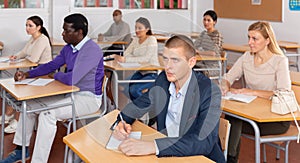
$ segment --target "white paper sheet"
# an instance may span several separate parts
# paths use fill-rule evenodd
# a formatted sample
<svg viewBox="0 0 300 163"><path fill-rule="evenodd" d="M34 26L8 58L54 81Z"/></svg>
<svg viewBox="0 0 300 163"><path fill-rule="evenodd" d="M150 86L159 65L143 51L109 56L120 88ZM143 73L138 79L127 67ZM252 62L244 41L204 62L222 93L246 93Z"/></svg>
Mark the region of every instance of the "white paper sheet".
<svg viewBox="0 0 300 163"><path fill-rule="evenodd" d="M40 86L44 86L48 84L53 81L55 80L53 79L47 79L37 78L33 78L31 79L26 79L19 81L18 81L13 84L22 84L29 85Z"/></svg>
<svg viewBox="0 0 300 163"><path fill-rule="evenodd" d="M233 100L241 102L248 103L252 102L256 97L257 99L257 96L253 96L241 94L234 94L230 92L229 92L225 95L227 96L222 96L223 99L229 100Z"/></svg>
<svg viewBox="0 0 300 163"><path fill-rule="evenodd" d="M139 67L142 65L139 63L118 63L123 67L127 68L134 67Z"/></svg>
<svg viewBox="0 0 300 163"><path fill-rule="evenodd" d="M5 62L9 61L9 58L1 57L0 58L0 62Z"/></svg>
<svg viewBox="0 0 300 163"><path fill-rule="evenodd" d="M111 136L106 146L107 149L116 150L117 150L122 141L121 141L117 139L113 137L115 136ZM141 137L142 132L141 131L137 131L135 132L131 132L129 136L129 138L140 139Z"/></svg>

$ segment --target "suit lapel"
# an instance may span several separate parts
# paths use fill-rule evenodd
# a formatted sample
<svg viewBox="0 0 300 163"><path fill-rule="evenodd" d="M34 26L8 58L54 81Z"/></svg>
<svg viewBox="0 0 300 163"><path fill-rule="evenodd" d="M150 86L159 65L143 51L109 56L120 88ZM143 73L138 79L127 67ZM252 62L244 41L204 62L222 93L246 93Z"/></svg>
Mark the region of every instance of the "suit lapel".
<svg viewBox="0 0 300 163"><path fill-rule="evenodd" d="M199 95L200 95L199 91L198 82L196 76L194 72L192 72L192 76L190 81L183 106L179 131L179 135L181 136L190 128L194 121L197 115L198 110L199 106Z"/></svg>

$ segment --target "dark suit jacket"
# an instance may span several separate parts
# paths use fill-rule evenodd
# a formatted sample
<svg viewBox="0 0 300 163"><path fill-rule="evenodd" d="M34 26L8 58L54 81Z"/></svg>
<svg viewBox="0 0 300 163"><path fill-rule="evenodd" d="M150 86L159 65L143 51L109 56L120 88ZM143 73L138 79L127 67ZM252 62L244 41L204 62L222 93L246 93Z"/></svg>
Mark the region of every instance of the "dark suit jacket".
<svg viewBox="0 0 300 163"><path fill-rule="evenodd" d="M221 112L220 108L221 98L221 94L220 89L205 76L202 73L193 71L183 106L179 132L179 137L168 137L155 140L159 151L158 157L175 156L182 156L203 155L217 162L225 162L224 156L222 152L218 135L219 121ZM167 135L165 123L167 114L170 95L168 90L170 83L167 79L164 71L157 78L155 82L155 86L150 89L150 91L126 106L122 111L122 116L126 122L132 124L136 118L142 117L145 113L149 112L150 118L155 118L157 123L157 130Z"/></svg>

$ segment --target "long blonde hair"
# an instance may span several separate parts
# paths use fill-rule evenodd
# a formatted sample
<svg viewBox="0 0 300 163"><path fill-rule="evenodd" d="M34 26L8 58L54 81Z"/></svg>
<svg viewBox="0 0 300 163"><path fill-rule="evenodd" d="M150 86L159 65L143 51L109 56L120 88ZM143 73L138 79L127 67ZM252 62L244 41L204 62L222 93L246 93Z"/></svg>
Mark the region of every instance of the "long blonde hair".
<svg viewBox="0 0 300 163"><path fill-rule="evenodd" d="M272 27L269 22L261 21L259 21L254 23L249 26L248 31L256 31L260 32L265 39L268 39L269 37L270 43L268 45L268 49L273 53L279 55L284 55L283 51L280 48L278 44Z"/></svg>

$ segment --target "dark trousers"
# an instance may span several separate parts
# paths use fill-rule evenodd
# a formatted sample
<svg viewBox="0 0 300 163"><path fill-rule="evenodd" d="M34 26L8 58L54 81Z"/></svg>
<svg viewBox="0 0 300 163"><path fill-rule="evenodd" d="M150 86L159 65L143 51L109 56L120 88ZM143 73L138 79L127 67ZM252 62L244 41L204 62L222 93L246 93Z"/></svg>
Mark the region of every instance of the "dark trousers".
<svg viewBox="0 0 300 163"><path fill-rule="evenodd" d="M124 91L123 91L125 95L130 97L131 101L133 101L139 97L144 93L148 91L150 88L154 86L154 83L152 82L146 82L142 83L143 82L139 83L132 83L124 85ZM133 80L149 80L156 79L158 75L156 74L158 73L151 73L143 74L139 71L137 71L128 79Z"/></svg>
<svg viewBox="0 0 300 163"><path fill-rule="evenodd" d="M242 133L253 135L254 135L254 130L252 126L248 123L241 120L240 119L229 116L225 116L226 119L230 121L231 126L229 139L228 146L228 157L235 157L236 161L230 161L233 162L237 162L238 160L240 144L240 138ZM257 123L258 126L260 131L260 135L262 136L267 135L271 135L282 134L286 132L289 128L290 124L290 122L267 122L265 123Z"/></svg>

